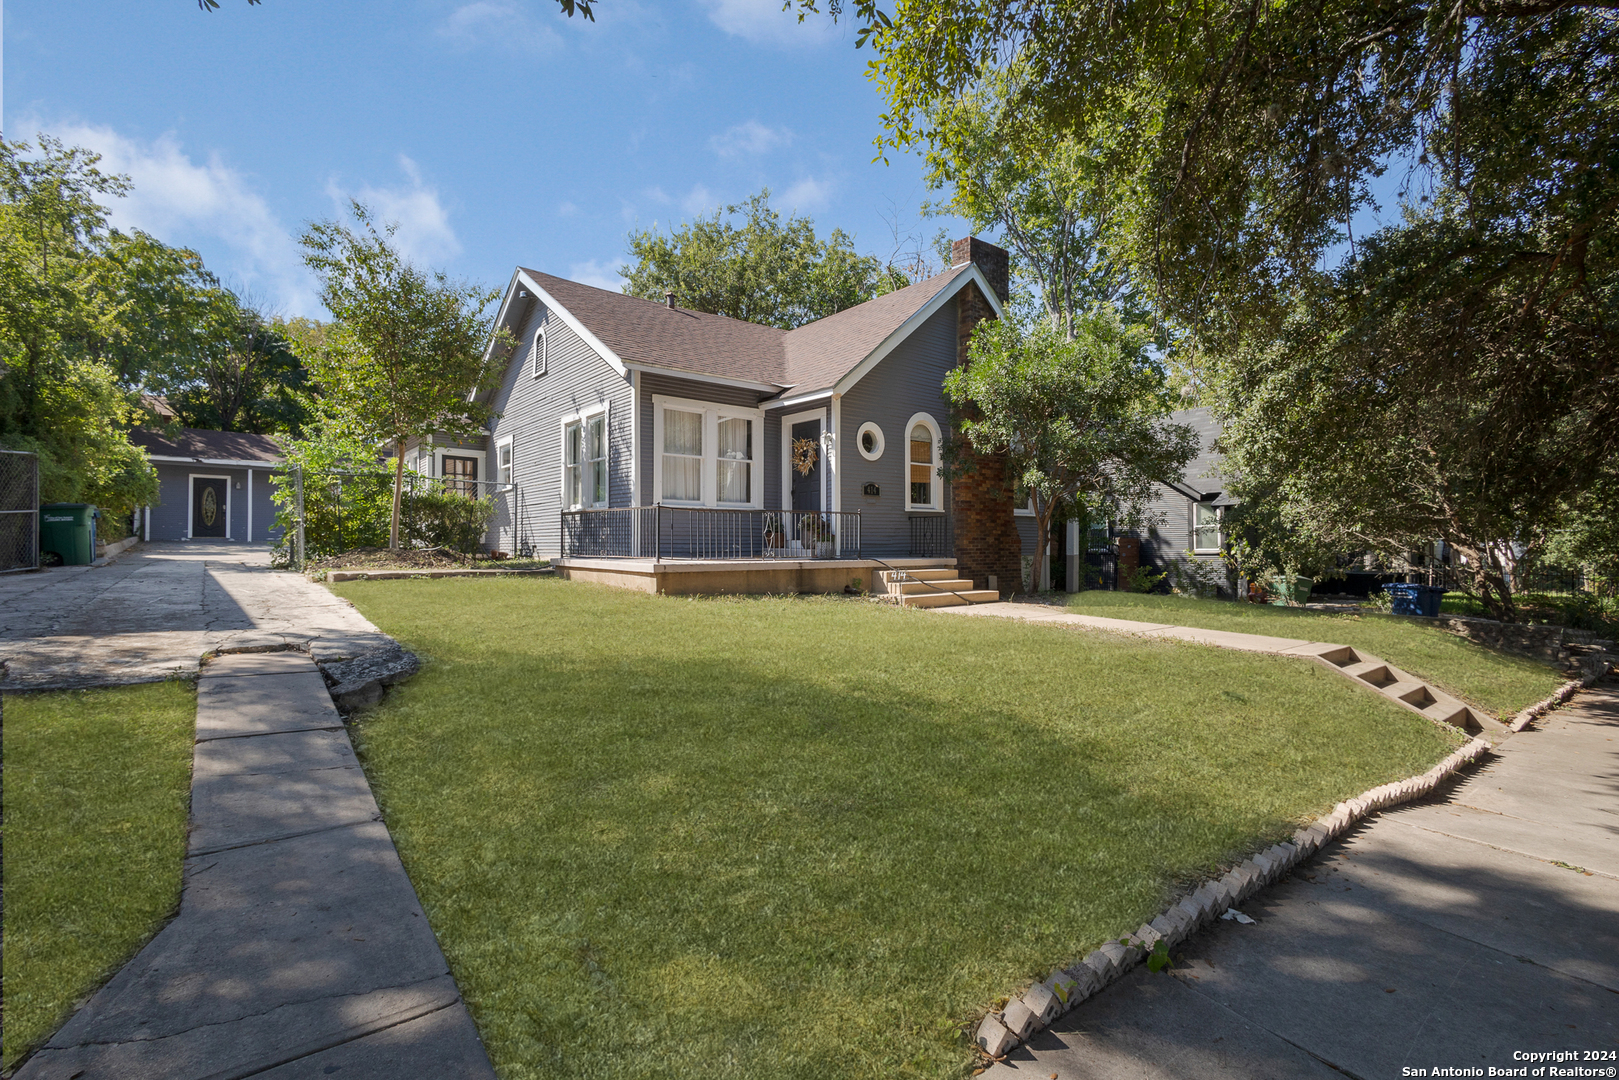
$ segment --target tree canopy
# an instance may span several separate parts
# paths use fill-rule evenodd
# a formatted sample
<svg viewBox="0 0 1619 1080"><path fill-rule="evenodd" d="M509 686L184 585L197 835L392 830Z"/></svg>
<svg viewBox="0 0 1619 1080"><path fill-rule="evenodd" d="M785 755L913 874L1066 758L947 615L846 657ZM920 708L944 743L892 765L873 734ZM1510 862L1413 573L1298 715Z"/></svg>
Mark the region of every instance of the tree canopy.
<svg viewBox="0 0 1619 1080"><path fill-rule="evenodd" d="M1178 477L1199 449L1191 428L1167 422L1172 406L1163 369L1152 359L1142 327L1126 325L1113 308L1100 304L1075 318L1066 330L1054 319L1043 318L1026 327L1013 318L983 320L974 327L968 364L947 374L943 389L955 409L956 440L948 457L952 474L980 453L1005 453L1009 478L1032 499L1037 525L1037 588L1049 588L1049 533L1056 513L1065 506L1125 523L1141 523L1155 483Z"/></svg>
<svg viewBox="0 0 1619 1080"><path fill-rule="evenodd" d="M836 228L824 241L817 237L812 219L793 215L785 221L770 206L768 188L746 200L672 230L668 235L652 229L631 232L629 254L636 262L621 268L629 294L661 302L672 292L677 306L789 329L869 300L891 282L878 258L857 254L851 236Z"/></svg>
<svg viewBox="0 0 1619 1080"><path fill-rule="evenodd" d="M475 396L499 383L500 364L485 361L493 323L486 311L499 293L417 268L404 259L392 243L393 225L379 226L367 208L355 201L350 207L355 226L332 220L315 223L301 236L305 261L322 281L320 298L335 319L318 333L298 336L294 347L322 389L321 413L332 436L371 445L389 444L396 453L390 547L398 547L405 444L411 437L430 437L437 432L468 439L482 432L491 410Z"/></svg>

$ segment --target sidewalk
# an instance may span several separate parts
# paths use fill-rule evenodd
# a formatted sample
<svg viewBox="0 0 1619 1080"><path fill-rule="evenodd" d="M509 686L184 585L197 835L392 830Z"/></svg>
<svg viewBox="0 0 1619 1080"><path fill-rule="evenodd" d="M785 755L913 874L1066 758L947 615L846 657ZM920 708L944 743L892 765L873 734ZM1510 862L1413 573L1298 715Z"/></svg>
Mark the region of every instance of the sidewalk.
<svg viewBox="0 0 1619 1080"><path fill-rule="evenodd" d="M493 1078L492 1068L407 878L320 674L306 655L286 652L224 656L207 665L199 685L192 811L180 913L16 1074L18 1080L64 1080L341 1075L345 1077L431 1076Z"/></svg>
<svg viewBox="0 0 1619 1080"><path fill-rule="evenodd" d="M1503 737L1488 763L1429 799L1381 813L1245 906L1255 925L1223 922L1181 947L1173 974L1153 974L1141 965L983 1073L986 1079L1093 1080L1400 1077L1438 1068L1517 1068L1519 1052L1619 1049L1619 685L1611 677L1527 731ZM1297 656L1315 643L1073 615L1033 604L938 609L943 613L1024 618Z"/></svg>

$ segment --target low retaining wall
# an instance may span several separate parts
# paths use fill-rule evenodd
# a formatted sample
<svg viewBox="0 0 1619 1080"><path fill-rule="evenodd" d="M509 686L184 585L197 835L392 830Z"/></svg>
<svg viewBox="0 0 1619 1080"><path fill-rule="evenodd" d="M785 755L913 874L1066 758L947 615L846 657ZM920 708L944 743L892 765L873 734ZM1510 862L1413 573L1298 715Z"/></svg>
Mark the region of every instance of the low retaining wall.
<svg viewBox="0 0 1619 1080"><path fill-rule="evenodd" d="M1569 662L1573 654L1569 645L1589 646L1612 651L1613 642L1598 638L1593 632L1546 624L1528 624L1506 623L1484 618L1441 614L1432 621L1448 631L1476 642L1502 651L1558 664Z"/></svg>
<svg viewBox="0 0 1619 1080"><path fill-rule="evenodd" d="M553 563L558 576L572 580L593 582L655 594L678 595L836 593L848 587L870 589L878 571L885 567L872 560L764 560L697 562L666 562L650 560L562 559ZM895 559L883 561L896 568L954 565L955 559Z"/></svg>

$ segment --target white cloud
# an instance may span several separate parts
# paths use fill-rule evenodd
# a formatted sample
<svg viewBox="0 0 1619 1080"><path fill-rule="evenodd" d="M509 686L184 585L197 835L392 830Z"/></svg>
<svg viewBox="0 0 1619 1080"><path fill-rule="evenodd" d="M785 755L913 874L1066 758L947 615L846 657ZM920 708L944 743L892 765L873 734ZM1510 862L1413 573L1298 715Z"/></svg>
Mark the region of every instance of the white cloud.
<svg viewBox="0 0 1619 1080"><path fill-rule="evenodd" d="M569 264L569 278L574 281L615 292L622 292L624 282L617 271L620 263L615 260L589 260L591 261Z"/></svg>
<svg viewBox="0 0 1619 1080"><path fill-rule="evenodd" d="M476 0L455 9L437 30L439 36L464 49L495 45L508 51L551 52L562 46L562 38L553 28L516 4L497 0Z"/></svg>
<svg viewBox="0 0 1619 1080"><path fill-rule="evenodd" d="M578 206L570 201L565 201L557 207L557 215L563 217L572 217L577 215L579 211Z"/></svg>
<svg viewBox="0 0 1619 1080"><path fill-rule="evenodd" d="M690 192L680 200L680 206L688 214L692 216L700 216L717 207L717 201L707 187L699 183L693 186Z"/></svg>
<svg viewBox="0 0 1619 1080"><path fill-rule="evenodd" d="M659 186L656 186L646 189L642 192L643 196L657 203L666 205L672 202L671 198Z"/></svg>
<svg viewBox="0 0 1619 1080"><path fill-rule="evenodd" d="M812 177L806 177L791 186L782 194L779 205L790 210L800 212L824 209L829 205L834 186L831 181L817 180Z"/></svg>
<svg viewBox="0 0 1619 1080"><path fill-rule="evenodd" d="M170 244L198 249L207 266L227 283L265 301L275 311L291 315L321 314L314 280L303 265L296 240L245 176L225 163L216 152L202 165L192 160L171 132L147 142L125 137L109 127L78 123L49 124L37 120L17 125L19 130L43 130L71 146L83 146L102 155L101 170L130 176L133 185L130 194L110 206L110 219L115 228L143 230Z"/></svg>
<svg viewBox="0 0 1619 1080"><path fill-rule="evenodd" d="M789 129L768 127L753 120L729 128L726 132L710 138L710 146L722 157L764 154L777 147L790 145L794 135Z"/></svg>
<svg viewBox="0 0 1619 1080"><path fill-rule="evenodd" d="M816 46L832 40L841 34L841 27L825 15L810 15L801 24L795 11L782 9L781 0L704 0L710 21L726 32L757 44L800 46Z"/></svg>
<svg viewBox="0 0 1619 1080"><path fill-rule="evenodd" d="M436 188L424 184L417 166L409 157L402 155L397 159L409 182L409 186L379 188L368 184L353 193L344 189L334 180L328 183L327 193L337 205L340 214L346 214L349 199L355 199L372 210L380 221L397 225L393 238L395 246L408 260L421 264L429 265L453 258L463 250Z"/></svg>

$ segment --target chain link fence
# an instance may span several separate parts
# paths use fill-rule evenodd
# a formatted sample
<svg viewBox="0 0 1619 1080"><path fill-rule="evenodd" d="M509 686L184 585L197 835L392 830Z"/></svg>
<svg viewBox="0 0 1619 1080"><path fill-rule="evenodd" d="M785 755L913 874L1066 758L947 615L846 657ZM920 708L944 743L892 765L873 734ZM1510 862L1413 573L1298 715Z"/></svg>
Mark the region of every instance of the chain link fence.
<svg viewBox="0 0 1619 1080"><path fill-rule="evenodd" d="M37 569L39 565L39 479L37 454L19 451L0 450L0 573Z"/></svg>

